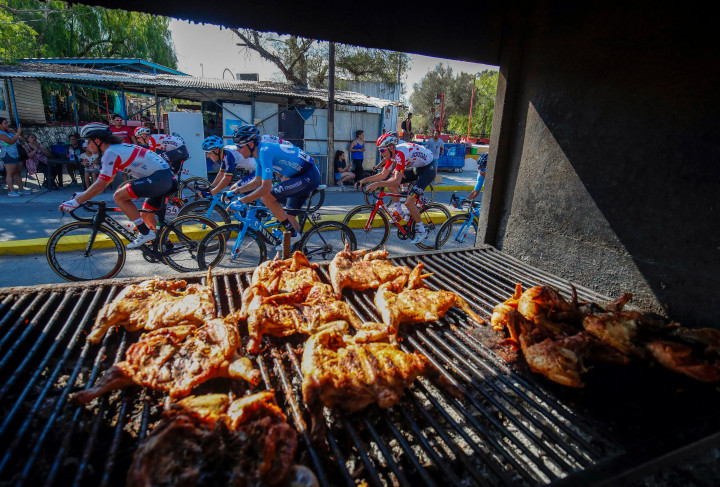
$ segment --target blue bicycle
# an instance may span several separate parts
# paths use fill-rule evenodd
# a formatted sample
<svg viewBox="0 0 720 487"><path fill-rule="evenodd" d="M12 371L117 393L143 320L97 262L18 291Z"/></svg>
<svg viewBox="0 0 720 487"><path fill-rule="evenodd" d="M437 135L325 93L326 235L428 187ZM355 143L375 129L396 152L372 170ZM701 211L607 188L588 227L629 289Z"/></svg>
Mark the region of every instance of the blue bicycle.
<svg viewBox="0 0 720 487"><path fill-rule="evenodd" d="M198 263L201 269L213 268L230 269L251 268L268 259L268 244L272 250L283 243L283 228L266 207L243 204L237 198L226 208L239 222L220 226L212 230L203 238L198 247ZM294 244L292 248L304 253L310 261L330 260L349 243L352 250L357 248L356 238L352 230L345 224L333 221L319 222L321 215L310 210L311 201L309 200L305 209L298 210L298 220L302 229L309 225L299 241Z"/></svg>
<svg viewBox="0 0 720 487"><path fill-rule="evenodd" d="M453 250L471 248L475 246L480 212L481 203L461 197L456 196L453 192L450 203L454 208L462 208L466 203L469 207L467 213L456 215L448 219L441 227L437 235L435 245L435 249Z"/></svg>

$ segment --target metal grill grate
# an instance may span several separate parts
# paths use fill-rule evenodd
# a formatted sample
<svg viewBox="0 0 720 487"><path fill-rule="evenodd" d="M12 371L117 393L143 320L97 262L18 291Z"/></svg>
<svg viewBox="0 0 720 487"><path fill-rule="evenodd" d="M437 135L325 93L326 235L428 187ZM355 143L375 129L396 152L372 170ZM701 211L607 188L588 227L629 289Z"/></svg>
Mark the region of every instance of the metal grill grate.
<svg viewBox="0 0 720 487"><path fill-rule="evenodd" d="M265 350L256 358L266 387L275 389L278 401L300 434L299 461L314 469L321 485L354 485L363 480L372 485L539 485L552 483L620 455L625 449L599 434L600 427L582 417L552 391L521 374L500 357L486 339L492 332L467 322L464 314L453 309L442 321L415 329L402 336L401 348L423 353L466 393L458 400L427 379L419 379L405 394L400 404L386 410L374 406L352 416L325 409L325 438L310 440L311 419L301 397L301 338L264 338ZM120 360L138 334L110 332L100 345L87 345L85 338L100 307L112 300L129 280L97 285L25 288L0 294L0 374L7 379L0 388L0 480L0 485L124 485L126 471L137 446L161 412L160 396L134 387L102 398L91 407L76 408L67 403L67 393L90 386L112 363ZM434 275L427 280L431 287L453 289L489 318L493 306L511 294L517 281L526 286L548 283L569 294L569 286L558 278L528 266L491 248L451 253L433 253L393 261L410 266L419 258ZM213 278L219 313L226 314L240 308L240 290L249 284L250 273L217 275ZM372 300L372 292L346 293L346 299L363 320L378 320ZM584 287L577 288L581 299L606 300ZM327 268L321 267L320 276L327 282ZM202 277L179 276L193 283Z"/></svg>

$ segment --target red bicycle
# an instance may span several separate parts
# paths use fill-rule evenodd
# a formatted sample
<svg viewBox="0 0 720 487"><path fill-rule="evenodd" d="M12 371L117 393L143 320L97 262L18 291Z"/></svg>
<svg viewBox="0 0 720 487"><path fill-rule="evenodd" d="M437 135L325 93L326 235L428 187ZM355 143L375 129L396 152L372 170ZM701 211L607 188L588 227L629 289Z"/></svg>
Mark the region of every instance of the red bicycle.
<svg viewBox="0 0 720 487"><path fill-rule="evenodd" d="M349 226L356 236L358 249L378 250L387 242L390 232L390 221L397 227L397 235L400 240L410 240L415 237L416 223L410 215L406 221L402 215L389 211L384 202L383 197L403 197L407 195L396 193L390 193L383 190L376 190L372 192L363 191L366 195L376 200L374 205L361 205L351 210L344 219L343 223ZM422 196L416 200L416 205L421 215L421 219L428 234L425 240L414 244L419 248L425 250L431 250L435 248L435 242L438 232L444 221L450 218L450 213L443 205L435 203L428 203L426 197Z"/></svg>

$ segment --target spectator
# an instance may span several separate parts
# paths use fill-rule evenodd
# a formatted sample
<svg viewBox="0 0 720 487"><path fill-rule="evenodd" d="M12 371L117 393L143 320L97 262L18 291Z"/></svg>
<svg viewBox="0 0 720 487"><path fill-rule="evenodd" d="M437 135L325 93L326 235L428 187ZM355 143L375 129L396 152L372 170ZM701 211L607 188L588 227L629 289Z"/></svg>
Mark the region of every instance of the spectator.
<svg viewBox="0 0 720 487"><path fill-rule="evenodd" d="M133 144L137 145L137 141L134 136L131 128L123 124L123 118L119 114L115 114L112 118L112 124L110 127L111 132L115 135L122 138L123 143Z"/></svg>
<svg viewBox="0 0 720 487"><path fill-rule="evenodd" d="M363 170L364 153L365 149L364 144L364 130L356 130L356 139L350 144L350 148L352 163L349 169L358 172L362 172ZM336 154L337 157L337 151Z"/></svg>
<svg viewBox="0 0 720 487"><path fill-rule="evenodd" d="M216 126L216 121L212 118L208 120L205 130L205 136L206 138L212 136L222 136L220 128Z"/></svg>
<svg viewBox="0 0 720 487"><path fill-rule="evenodd" d="M438 131L439 134L441 131L441 125L440 114L436 114L433 119L433 126L434 130Z"/></svg>
<svg viewBox="0 0 720 487"><path fill-rule="evenodd" d="M29 174L36 174L38 170L45 173L47 166L48 157L51 157L51 152L37 140L37 137L33 134L29 134L26 139L27 143L25 148L29 159L26 162L26 168ZM53 179L58 179L62 177L62 167L59 165L52 165L51 170ZM57 186L53 181L47 181L47 185L55 184Z"/></svg>
<svg viewBox="0 0 720 487"><path fill-rule="evenodd" d="M67 172L71 179L71 184L77 183L75 176L76 171L81 172L80 157L84 150L78 134L75 133L68 136L70 144L67 149L68 158L71 162L65 165ZM82 173L80 173L80 184L82 184Z"/></svg>
<svg viewBox="0 0 720 487"><path fill-rule="evenodd" d="M443 140L439 138L439 131L434 129L433 133L433 137L427 141L426 146L433 154L434 160L438 160L441 155L443 154L444 150L444 144Z"/></svg>
<svg viewBox="0 0 720 487"><path fill-rule="evenodd" d="M32 193L23 187L21 173L21 162L18 149L18 140L22 140L20 136L22 130L19 124L16 131L10 128L8 120L4 117L0 117L0 147L2 150L1 159L4 164L6 175L6 181L8 189L8 196L17 197L23 194L30 194ZM14 184L17 184L19 191L15 191Z"/></svg>
<svg viewBox="0 0 720 487"><path fill-rule="evenodd" d="M353 173L345 160L345 155L344 151L337 150L335 154L334 161L334 173L335 179L338 185L342 187L346 181L355 179L355 173Z"/></svg>
<svg viewBox="0 0 720 487"><path fill-rule="evenodd" d="M414 134L412 131L412 112L409 112L407 118L402 122L401 127L403 131L403 140L407 142L411 142L413 140Z"/></svg>
<svg viewBox="0 0 720 487"><path fill-rule="evenodd" d="M93 153L87 145L87 142L83 142L83 146L85 150L80 156L80 160L84 169L84 178L86 187L90 187L98 178L100 170L100 163L98 154Z"/></svg>

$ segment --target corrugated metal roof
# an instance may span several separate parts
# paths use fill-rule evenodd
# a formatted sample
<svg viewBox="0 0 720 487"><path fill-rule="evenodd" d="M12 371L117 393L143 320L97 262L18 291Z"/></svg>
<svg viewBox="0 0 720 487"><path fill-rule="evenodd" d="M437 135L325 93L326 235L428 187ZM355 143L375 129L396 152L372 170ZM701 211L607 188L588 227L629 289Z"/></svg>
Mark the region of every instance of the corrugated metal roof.
<svg viewBox="0 0 720 487"><path fill-rule="evenodd" d="M175 75L185 75L187 74L157 63L138 58L65 58L27 58L19 59L17 63L40 63L71 65L94 69L108 70L115 69L121 71L129 71L149 73L161 73Z"/></svg>
<svg viewBox="0 0 720 487"><path fill-rule="evenodd" d="M0 78L30 78L67 83L89 85L109 89L132 91L142 93L201 101L206 101L214 97L229 100L255 95L275 96L317 101L328 103L327 90L299 87L284 83L265 81L250 81L228 80L161 74L134 73L92 69L38 62L19 65L0 65ZM336 104L375 107L402 106L401 102L388 100L350 91L335 91L335 100Z"/></svg>

